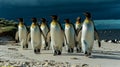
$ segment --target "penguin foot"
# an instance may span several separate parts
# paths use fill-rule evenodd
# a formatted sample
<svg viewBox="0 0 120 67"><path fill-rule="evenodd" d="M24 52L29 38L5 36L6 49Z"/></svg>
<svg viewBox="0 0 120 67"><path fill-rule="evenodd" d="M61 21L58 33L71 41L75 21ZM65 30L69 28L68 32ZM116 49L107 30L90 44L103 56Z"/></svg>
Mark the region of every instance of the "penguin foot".
<svg viewBox="0 0 120 67"><path fill-rule="evenodd" d="M79 53L81 52L81 48L77 48L76 50L78 54Z"/></svg>
<svg viewBox="0 0 120 67"><path fill-rule="evenodd" d="M61 51L59 49L58 51L58 55L61 55Z"/></svg>
<svg viewBox="0 0 120 67"><path fill-rule="evenodd" d="M26 44L26 48L28 48L28 44Z"/></svg>
<svg viewBox="0 0 120 67"><path fill-rule="evenodd" d="M91 56L91 53L90 53L86 51L85 54L86 58L87 57Z"/></svg>
<svg viewBox="0 0 120 67"><path fill-rule="evenodd" d="M23 46L23 50L25 47L26 46Z"/></svg>
<svg viewBox="0 0 120 67"><path fill-rule="evenodd" d="M34 51L35 55L37 52L37 50L35 48Z"/></svg>
<svg viewBox="0 0 120 67"><path fill-rule="evenodd" d="M71 47L71 53L75 52L74 51L73 47L72 49Z"/></svg>
<svg viewBox="0 0 120 67"><path fill-rule="evenodd" d="M38 49L37 50L40 54L40 49Z"/></svg>
<svg viewBox="0 0 120 67"><path fill-rule="evenodd" d="M46 50L46 47L44 47L44 50Z"/></svg>
<svg viewBox="0 0 120 67"><path fill-rule="evenodd" d="M88 53L88 56L91 56L91 53Z"/></svg>
<svg viewBox="0 0 120 67"><path fill-rule="evenodd" d="M57 55L57 51L55 49L54 54L55 57Z"/></svg>
<svg viewBox="0 0 120 67"><path fill-rule="evenodd" d="M70 53L70 48L68 48L68 53Z"/></svg>
<svg viewBox="0 0 120 67"><path fill-rule="evenodd" d="M50 48L48 47L45 49L50 50Z"/></svg>
<svg viewBox="0 0 120 67"><path fill-rule="evenodd" d="M65 46L64 42L63 44L63 48Z"/></svg>
<svg viewBox="0 0 120 67"><path fill-rule="evenodd" d="M84 56L88 56L88 52L86 50L84 54L86 55Z"/></svg>
<svg viewBox="0 0 120 67"><path fill-rule="evenodd" d="M19 43L19 41L17 40L14 41L17 43Z"/></svg>
<svg viewBox="0 0 120 67"><path fill-rule="evenodd" d="M78 48L76 49L77 53L80 53L80 50Z"/></svg>
<svg viewBox="0 0 120 67"><path fill-rule="evenodd" d="M68 53L73 53L74 52L73 48L69 48L68 51Z"/></svg>

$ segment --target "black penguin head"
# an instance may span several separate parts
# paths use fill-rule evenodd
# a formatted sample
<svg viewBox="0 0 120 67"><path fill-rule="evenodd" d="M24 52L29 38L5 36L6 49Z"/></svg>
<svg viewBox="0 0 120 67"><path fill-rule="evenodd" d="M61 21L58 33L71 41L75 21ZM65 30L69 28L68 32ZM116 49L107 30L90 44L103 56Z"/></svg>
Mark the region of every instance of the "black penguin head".
<svg viewBox="0 0 120 67"><path fill-rule="evenodd" d="M77 19L77 21L81 21L81 17L77 17L76 21Z"/></svg>
<svg viewBox="0 0 120 67"><path fill-rule="evenodd" d="M20 22L23 22L23 18L18 18L19 23Z"/></svg>
<svg viewBox="0 0 120 67"><path fill-rule="evenodd" d="M41 22L44 23L46 23L46 19L45 18L41 18Z"/></svg>
<svg viewBox="0 0 120 67"><path fill-rule="evenodd" d="M90 12L84 12L84 14L87 18L91 18L91 16Z"/></svg>
<svg viewBox="0 0 120 67"><path fill-rule="evenodd" d="M51 16L53 20L57 20L58 18L58 16L57 15L53 15Z"/></svg>
<svg viewBox="0 0 120 67"><path fill-rule="evenodd" d="M69 25L70 21L69 19L65 19L64 21L67 25L68 23Z"/></svg>
<svg viewBox="0 0 120 67"><path fill-rule="evenodd" d="M33 19L32 17L32 22L35 23L37 23L37 19L34 17Z"/></svg>
<svg viewBox="0 0 120 67"><path fill-rule="evenodd" d="M18 18L19 23L23 25L24 24L23 19L24 18Z"/></svg>

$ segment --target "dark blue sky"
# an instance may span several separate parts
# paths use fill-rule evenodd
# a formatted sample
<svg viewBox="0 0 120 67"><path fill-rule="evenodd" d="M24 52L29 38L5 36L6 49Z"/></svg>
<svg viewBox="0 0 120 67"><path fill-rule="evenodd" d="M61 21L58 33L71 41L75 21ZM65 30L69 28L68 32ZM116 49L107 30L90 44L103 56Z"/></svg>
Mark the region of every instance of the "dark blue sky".
<svg viewBox="0 0 120 67"><path fill-rule="evenodd" d="M101 20L99 19L120 19L120 0L0 0L0 17L14 19L19 17L28 18L26 19L33 17L42 18L40 17L45 17L49 19L49 16L53 14L57 14L58 15L62 18L71 18L75 19L78 16L82 16L82 14L84 11L88 11L92 13L93 17L93 18L97 20L97 19Z"/></svg>

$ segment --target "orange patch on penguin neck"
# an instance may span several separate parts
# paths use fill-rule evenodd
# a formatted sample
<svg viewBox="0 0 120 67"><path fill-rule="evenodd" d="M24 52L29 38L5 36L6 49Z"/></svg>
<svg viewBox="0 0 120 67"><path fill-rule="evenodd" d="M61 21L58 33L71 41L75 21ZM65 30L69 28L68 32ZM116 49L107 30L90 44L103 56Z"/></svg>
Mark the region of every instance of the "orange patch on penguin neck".
<svg viewBox="0 0 120 67"><path fill-rule="evenodd" d="M77 25L81 24L78 20L76 23Z"/></svg>
<svg viewBox="0 0 120 67"><path fill-rule="evenodd" d="M44 27L45 25L45 23L43 23L42 22L41 27Z"/></svg>
<svg viewBox="0 0 120 67"><path fill-rule="evenodd" d="M55 25L57 24L57 21L51 21L53 22L50 24Z"/></svg>
<svg viewBox="0 0 120 67"><path fill-rule="evenodd" d="M21 27L24 25L23 22L20 22L19 25Z"/></svg>
<svg viewBox="0 0 120 67"><path fill-rule="evenodd" d="M67 26L65 27L70 27L70 24L68 23L64 24Z"/></svg>
<svg viewBox="0 0 120 67"><path fill-rule="evenodd" d="M86 23L90 23L92 21L89 19L85 19L84 22Z"/></svg>
<svg viewBox="0 0 120 67"><path fill-rule="evenodd" d="M33 28L37 25L35 23L32 23L31 27Z"/></svg>

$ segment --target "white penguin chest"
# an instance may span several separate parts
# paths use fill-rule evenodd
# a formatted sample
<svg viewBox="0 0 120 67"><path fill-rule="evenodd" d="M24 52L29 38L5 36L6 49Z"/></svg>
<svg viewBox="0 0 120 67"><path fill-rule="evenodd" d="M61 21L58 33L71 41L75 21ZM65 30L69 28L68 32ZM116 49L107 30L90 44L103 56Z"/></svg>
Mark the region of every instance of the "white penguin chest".
<svg viewBox="0 0 120 67"><path fill-rule="evenodd" d="M19 39L21 40L22 39L26 39L27 37L27 30L25 26L21 27L20 25L18 29L19 35Z"/></svg>
<svg viewBox="0 0 120 67"><path fill-rule="evenodd" d="M84 23L82 29L82 39L89 40L89 41L94 39L94 27L92 23L90 24L88 24Z"/></svg>
<svg viewBox="0 0 120 67"><path fill-rule="evenodd" d="M38 27L37 27L32 28L31 26L31 40L36 41L40 41L41 37L41 35L40 31Z"/></svg>
<svg viewBox="0 0 120 67"><path fill-rule="evenodd" d="M81 27L81 25L80 24L76 24L76 29L80 29Z"/></svg>
<svg viewBox="0 0 120 67"><path fill-rule="evenodd" d="M73 27L65 27L65 34L68 42L73 42L74 40L75 32Z"/></svg>
<svg viewBox="0 0 120 67"><path fill-rule="evenodd" d="M73 27L65 27L65 32L66 36L73 36L75 32L74 31Z"/></svg>
<svg viewBox="0 0 120 67"><path fill-rule="evenodd" d="M63 40L62 37L63 39L62 32L62 31L59 26L56 25L56 26L51 25L50 33L51 35L51 41L55 43L59 43Z"/></svg>
<svg viewBox="0 0 120 67"><path fill-rule="evenodd" d="M47 26L42 26L40 27L44 35L47 35L48 30Z"/></svg>

